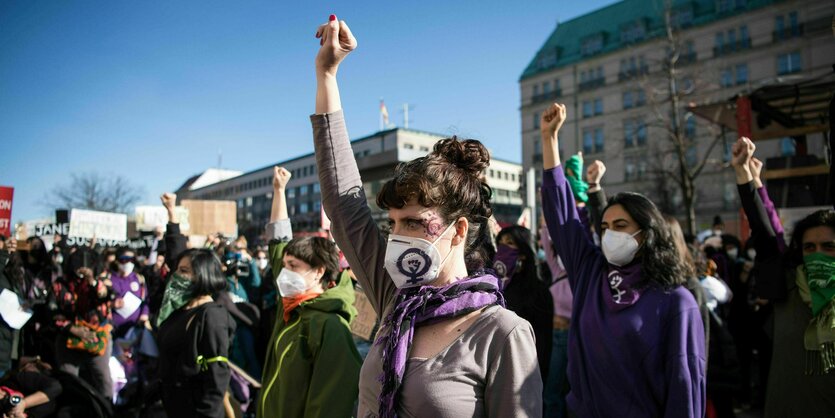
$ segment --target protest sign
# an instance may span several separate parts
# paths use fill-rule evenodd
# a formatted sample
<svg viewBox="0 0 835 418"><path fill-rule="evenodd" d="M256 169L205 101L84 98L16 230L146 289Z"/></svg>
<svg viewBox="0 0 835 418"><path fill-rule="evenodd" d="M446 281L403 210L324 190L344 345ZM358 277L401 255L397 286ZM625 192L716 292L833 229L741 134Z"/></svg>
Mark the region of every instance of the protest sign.
<svg viewBox="0 0 835 418"><path fill-rule="evenodd" d="M10 187L0 186L0 235L7 237L11 237L11 218L14 188Z"/></svg>
<svg viewBox="0 0 835 418"><path fill-rule="evenodd" d="M70 230L68 235L78 238L96 238L102 240L127 241L127 216L123 214L77 209L72 209L70 217Z"/></svg>
<svg viewBox="0 0 835 418"><path fill-rule="evenodd" d="M136 206L135 211L136 230L141 231L152 231L157 227L165 227L168 221L168 214L166 209L161 206ZM180 231L184 233L189 231L190 227L188 217L188 210L182 206L177 206L175 209L175 218L180 227Z"/></svg>
<svg viewBox="0 0 835 418"><path fill-rule="evenodd" d="M358 314L351 324L351 332L358 337L370 341L372 337L375 324L377 320L376 314L369 300L362 290L361 288L355 288L355 300L354 305L358 312Z"/></svg>
<svg viewBox="0 0 835 418"><path fill-rule="evenodd" d="M189 225L189 235L207 235L220 232L227 236L237 236L237 207L235 201L192 200L182 200L182 206L188 211Z"/></svg>

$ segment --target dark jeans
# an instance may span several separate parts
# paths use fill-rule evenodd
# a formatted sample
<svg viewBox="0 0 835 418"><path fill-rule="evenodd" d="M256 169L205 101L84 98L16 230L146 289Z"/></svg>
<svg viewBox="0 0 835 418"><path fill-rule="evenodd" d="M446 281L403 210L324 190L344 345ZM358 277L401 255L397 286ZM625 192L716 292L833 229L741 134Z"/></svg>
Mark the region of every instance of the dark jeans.
<svg viewBox="0 0 835 418"><path fill-rule="evenodd" d="M549 418L565 418L567 414L566 402L565 398L567 386L566 374L567 370L567 356L568 330L562 330L554 329L552 332L552 350L548 375L544 391L544 417Z"/></svg>

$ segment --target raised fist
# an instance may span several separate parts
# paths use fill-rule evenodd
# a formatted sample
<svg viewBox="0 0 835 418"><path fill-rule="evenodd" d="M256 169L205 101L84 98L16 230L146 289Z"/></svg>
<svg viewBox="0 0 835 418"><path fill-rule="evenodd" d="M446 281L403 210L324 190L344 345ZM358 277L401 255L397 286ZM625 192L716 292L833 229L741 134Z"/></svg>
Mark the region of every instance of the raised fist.
<svg viewBox="0 0 835 418"><path fill-rule="evenodd" d="M750 161L753 156L756 147L750 139L746 137L740 137L733 145L731 150L732 154L731 165L735 168L748 168Z"/></svg>
<svg viewBox="0 0 835 418"><path fill-rule="evenodd" d="M167 193L162 194L160 198L162 203L164 207L170 211L173 210L176 204L176 195L172 193Z"/></svg>
<svg viewBox="0 0 835 418"><path fill-rule="evenodd" d="M291 179L292 175L289 171L282 167L274 166L273 189L278 190L284 190Z"/></svg>
<svg viewBox="0 0 835 418"><path fill-rule="evenodd" d="M330 15L328 23L323 24L318 27L316 33L316 38L320 40L321 47L316 58L316 66L317 72L324 74L335 75L339 65L346 56L357 47L358 43L345 21L338 21L335 15Z"/></svg>
<svg viewBox="0 0 835 418"><path fill-rule="evenodd" d="M566 109L565 105L554 103L544 111L541 117L540 129L544 135L555 135L563 124L566 118Z"/></svg>
<svg viewBox="0 0 835 418"><path fill-rule="evenodd" d="M591 184L595 184L599 185L602 178L606 172L606 168L604 163L596 159L595 161L588 165L587 170L586 177L586 181Z"/></svg>

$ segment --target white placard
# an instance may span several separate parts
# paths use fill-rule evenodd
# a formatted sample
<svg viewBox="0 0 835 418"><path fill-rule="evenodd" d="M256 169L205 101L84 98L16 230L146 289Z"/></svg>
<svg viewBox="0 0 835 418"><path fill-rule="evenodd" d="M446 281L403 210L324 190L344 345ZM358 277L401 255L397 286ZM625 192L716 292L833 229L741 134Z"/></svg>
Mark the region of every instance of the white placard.
<svg viewBox="0 0 835 418"><path fill-rule="evenodd" d="M129 317L138 310L141 305L142 300L134 294L132 292L128 291L122 299L124 305L120 308L116 309L117 313L124 318L128 318Z"/></svg>
<svg viewBox="0 0 835 418"><path fill-rule="evenodd" d="M18 296L13 292L8 289L3 289L2 293L0 293L0 315L8 325L15 329L21 329L32 316L32 312L22 309Z"/></svg>
<svg viewBox="0 0 835 418"><path fill-rule="evenodd" d="M70 228L69 235L73 237L107 240L127 241L127 215L114 213L77 209L72 209L70 217Z"/></svg>
<svg viewBox="0 0 835 418"><path fill-rule="evenodd" d="M157 227L166 227L168 220L168 214L166 208L159 206L137 206L135 209L136 229L139 231L152 231ZM181 232L186 232L189 230L188 217L188 209L182 206L175 206L175 218L179 224Z"/></svg>

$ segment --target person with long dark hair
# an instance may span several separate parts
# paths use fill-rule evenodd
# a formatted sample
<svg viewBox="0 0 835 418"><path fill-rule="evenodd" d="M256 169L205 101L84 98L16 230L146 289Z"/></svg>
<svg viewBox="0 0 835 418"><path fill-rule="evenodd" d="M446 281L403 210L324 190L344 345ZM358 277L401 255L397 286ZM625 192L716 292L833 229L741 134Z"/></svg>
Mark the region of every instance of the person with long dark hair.
<svg viewBox="0 0 835 418"><path fill-rule="evenodd" d="M491 188L486 184L484 173L489 164L489 154L484 145L475 140L444 139L436 143L429 155L398 165L392 180L385 183L377 196L377 205L388 212L391 231L387 240L371 214L347 132L336 80L339 64L358 45L346 23L331 15L330 21L319 27L316 34L322 45L316 58L317 88L316 113L311 118L323 206L332 221L332 234L381 321L376 340L360 371L358 416L485 417L542 416L542 387L531 324L505 308L498 278L484 270L492 263L494 249L489 228Z"/></svg>
<svg viewBox="0 0 835 418"><path fill-rule="evenodd" d="M650 200L637 193L623 192L612 197L602 214L602 251L590 241L586 229L580 222L572 193L560 164L558 133L566 117L565 105L553 104L541 116L544 169L542 191L543 210L549 230L567 270L574 296L574 301L569 339L569 379L571 390L567 398L569 409L575 415L585 417L609 416L632 417L702 417L705 409L705 385L706 363L703 325L695 299L683 285L687 279L687 272L662 214Z"/></svg>
<svg viewBox="0 0 835 418"><path fill-rule="evenodd" d="M835 289L835 210L820 210L810 214L795 225L789 246L785 244L783 227L776 210L760 178L763 163L753 157L756 147L750 139L741 136L732 148L732 161L742 205L750 225L756 254L757 293L773 305L774 316L773 349L765 406L765 417L801 416L806 417L835 417Z"/></svg>
<svg viewBox="0 0 835 418"><path fill-rule="evenodd" d="M497 247L494 265L494 269L504 282L503 290L507 308L529 322L533 328L535 337L538 360L543 382L547 381L552 348L552 330L554 307L552 297L548 287L539 277L536 261L535 254L531 245L532 239L530 230L522 226L514 225L503 228L496 237Z"/></svg>
<svg viewBox="0 0 835 418"><path fill-rule="evenodd" d="M180 234L174 211L176 196L167 192L161 198L169 217L165 238L166 242L166 263L171 263L172 275L168 278L158 318L159 373L162 384L162 401L169 417L225 417L224 397L228 388L231 372L228 363L230 344L235 328L235 322L225 307L215 301L214 297L226 290L226 280L221 269L221 261L214 252L208 249L185 249L185 237Z"/></svg>

